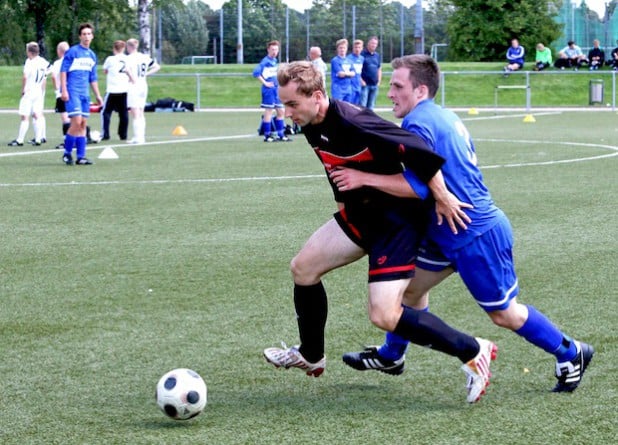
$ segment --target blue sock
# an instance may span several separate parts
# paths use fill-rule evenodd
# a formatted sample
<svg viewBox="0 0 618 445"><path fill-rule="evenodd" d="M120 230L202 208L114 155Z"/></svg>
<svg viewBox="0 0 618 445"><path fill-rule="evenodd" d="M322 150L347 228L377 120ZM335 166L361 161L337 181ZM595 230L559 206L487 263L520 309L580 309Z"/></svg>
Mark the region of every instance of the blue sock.
<svg viewBox="0 0 618 445"><path fill-rule="evenodd" d="M285 134L284 133L285 128L284 119L275 119L275 128L277 132L279 138L283 138Z"/></svg>
<svg viewBox="0 0 618 445"><path fill-rule="evenodd" d="M75 136L73 136L67 133L65 136L64 147L64 153L67 155L71 155L73 147L74 147L75 143Z"/></svg>
<svg viewBox="0 0 618 445"><path fill-rule="evenodd" d="M86 153L86 150L87 140L85 136L80 136L76 137L76 145L77 159L81 159L85 157Z"/></svg>
<svg viewBox="0 0 618 445"><path fill-rule="evenodd" d="M558 362L563 362L573 360L577 353L575 344L572 339L564 334L544 315L532 306L528 305L528 318L522 327L515 332L529 342L549 353L555 356Z"/></svg>
<svg viewBox="0 0 618 445"><path fill-rule="evenodd" d="M271 124L270 120L269 122L262 121L261 128L262 132L265 137L268 137L271 133Z"/></svg>
<svg viewBox="0 0 618 445"><path fill-rule="evenodd" d="M385 341L383 345L378 348L378 354L385 359L390 360L397 360L401 358L405 353L409 344L409 340L403 338L397 334L388 331L385 335ZM429 312L429 308L428 306L421 310L424 312Z"/></svg>

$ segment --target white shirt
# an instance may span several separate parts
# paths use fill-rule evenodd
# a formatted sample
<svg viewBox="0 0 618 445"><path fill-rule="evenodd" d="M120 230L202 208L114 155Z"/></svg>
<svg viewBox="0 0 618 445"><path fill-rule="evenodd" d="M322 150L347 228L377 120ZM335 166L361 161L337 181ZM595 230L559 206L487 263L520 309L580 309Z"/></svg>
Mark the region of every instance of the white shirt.
<svg viewBox="0 0 618 445"><path fill-rule="evenodd" d="M127 56L127 65L130 70L134 80L136 88L143 88L147 87L147 83L146 76L149 68L156 63L149 55L136 51Z"/></svg>
<svg viewBox="0 0 618 445"><path fill-rule="evenodd" d="M127 57L124 53L106 57L103 67L107 74L106 92L111 93L126 93L129 88L129 78L127 74Z"/></svg>
<svg viewBox="0 0 618 445"><path fill-rule="evenodd" d="M34 97L43 94L42 86L47 74L47 70L50 64L47 60L37 55L36 57L27 59L24 65L23 74L26 80L24 87L24 95Z"/></svg>

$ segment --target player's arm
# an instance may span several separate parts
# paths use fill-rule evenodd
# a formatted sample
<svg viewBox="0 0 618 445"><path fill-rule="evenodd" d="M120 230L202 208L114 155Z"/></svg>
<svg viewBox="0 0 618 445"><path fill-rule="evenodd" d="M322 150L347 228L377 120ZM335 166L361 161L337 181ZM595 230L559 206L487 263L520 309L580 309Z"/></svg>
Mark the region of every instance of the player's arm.
<svg viewBox="0 0 618 445"><path fill-rule="evenodd" d="M98 81L92 81L90 84L93 91L95 95L98 105L103 105L103 100L99 90L98 83Z"/></svg>
<svg viewBox="0 0 618 445"><path fill-rule="evenodd" d="M152 64L149 67L148 71L146 72L146 76L152 75L153 74L159 71L161 67L160 64L153 60Z"/></svg>
<svg viewBox="0 0 618 445"><path fill-rule="evenodd" d="M67 88L67 72L63 71L62 70L60 74L61 94L61 99L65 102L69 100L69 94Z"/></svg>

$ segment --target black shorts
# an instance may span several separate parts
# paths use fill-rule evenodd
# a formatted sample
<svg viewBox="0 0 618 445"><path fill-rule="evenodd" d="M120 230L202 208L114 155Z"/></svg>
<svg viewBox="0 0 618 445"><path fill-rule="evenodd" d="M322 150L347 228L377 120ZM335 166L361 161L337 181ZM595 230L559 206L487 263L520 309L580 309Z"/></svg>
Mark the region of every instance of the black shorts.
<svg viewBox="0 0 618 445"><path fill-rule="evenodd" d="M414 276L416 258L420 241L425 234L428 221L428 215L414 210L414 205L409 209L392 209L382 212L376 212L369 218L358 219L351 217L343 210L335 214L334 218L349 238L367 252L369 258L368 282L391 281L410 278Z"/></svg>
<svg viewBox="0 0 618 445"><path fill-rule="evenodd" d="M65 102L59 97L57 98L56 99L55 108L55 112L58 113L62 113L66 112Z"/></svg>

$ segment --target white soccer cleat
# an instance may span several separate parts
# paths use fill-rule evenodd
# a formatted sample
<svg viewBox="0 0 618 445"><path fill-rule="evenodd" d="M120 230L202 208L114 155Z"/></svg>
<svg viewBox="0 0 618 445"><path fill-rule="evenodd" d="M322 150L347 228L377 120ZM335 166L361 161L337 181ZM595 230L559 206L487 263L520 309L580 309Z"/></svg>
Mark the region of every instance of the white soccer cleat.
<svg viewBox="0 0 618 445"><path fill-rule="evenodd" d="M308 376L318 377L323 373L325 366L325 357L322 357L317 363L311 363L306 360L298 350L299 346L298 345L288 348L285 343L282 342L282 348L268 348L264 350L263 354L266 360L278 368L288 369L294 367L304 370Z"/></svg>
<svg viewBox="0 0 618 445"><path fill-rule="evenodd" d="M476 338L480 348L479 353L472 359L460 367L467 374L467 403L474 403L479 401L482 395L485 394L486 388L489 384L489 380L491 376L490 367L491 361L496 359L498 348L493 342L480 338Z"/></svg>

